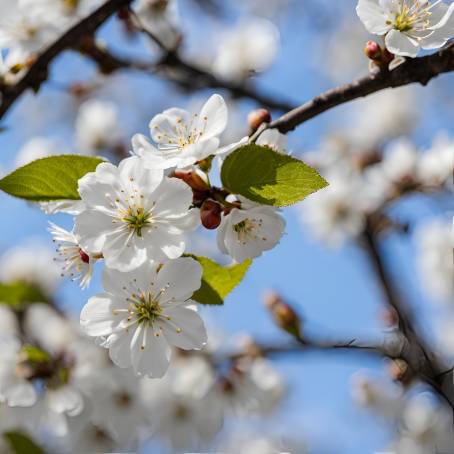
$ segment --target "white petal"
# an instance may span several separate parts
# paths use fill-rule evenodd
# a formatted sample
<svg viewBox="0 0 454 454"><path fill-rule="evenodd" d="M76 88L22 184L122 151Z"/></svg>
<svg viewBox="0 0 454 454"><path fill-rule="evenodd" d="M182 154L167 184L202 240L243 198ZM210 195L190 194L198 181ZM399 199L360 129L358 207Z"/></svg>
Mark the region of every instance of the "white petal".
<svg viewBox="0 0 454 454"><path fill-rule="evenodd" d="M156 289L166 289L160 301L168 301L172 300L179 301L184 301L192 296L193 293L200 288L202 275L202 267L197 261L189 257L182 257L170 261L164 264L158 273L156 284Z"/></svg>
<svg viewBox="0 0 454 454"><path fill-rule="evenodd" d="M126 231L120 234L107 236L103 249L104 258L106 266L115 269L125 272L127 272L137 268L145 262L147 258L146 249L139 247L139 242L144 248L146 245L143 237L138 237L134 236L129 239L129 233Z"/></svg>
<svg viewBox="0 0 454 454"><path fill-rule="evenodd" d="M136 156L122 160L118 168L120 176L123 182L123 187L129 187L132 181L134 181L134 185L139 187L144 194L151 194L158 187L162 180L164 175L162 169L154 169L152 170L144 168L144 161Z"/></svg>
<svg viewBox="0 0 454 454"><path fill-rule="evenodd" d="M153 216L160 217L174 217L188 212L192 202L192 191L189 186L180 179L165 177L153 195L156 204L153 210Z"/></svg>
<svg viewBox="0 0 454 454"><path fill-rule="evenodd" d="M88 301L81 311L80 320L81 325L88 336L107 336L111 334L125 316L125 312L114 312L118 309L125 309L126 306L119 300L106 293L102 293L92 297Z"/></svg>
<svg viewBox="0 0 454 454"><path fill-rule="evenodd" d="M47 395L49 407L54 411L58 413L67 413L72 415L70 416L75 416L81 413L84 406L84 402L82 396L79 391L74 388L70 386L64 386L59 388L50 390Z"/></svg>
<svg viewBox="0 0 454 454"><path fill-rule="evenodd" d="M378 5L376 0L359 0L356 9L357 14L365 26L368 31L373 34L380 35L384 35L391 28L390 25L386 24L387 19L385 13L379 4Z"/></svg>
<svg viewBox="0 0 454 454"><path fill-rule="evenodd" d="M1 391L1 393L5 398L9 406L18 407L28 407L32 406L36 403L37 399L36 392L32 384L24 380L18 380L15 383L10 385Z"/></svg>
<svg viewBox="0 0 454 454"><path fill-rule="evenodd" d="M79 242L83 250L89 253L97 253L102 251L106 239L106 235L112 228L111 218L106 214L99 211L90 209L84 211L80 214L76 216L74 230L75 235L79 238Z"/></svg>
<svg viewBox="0 0 454 454"><path fill-rule="evenodd" d="M123 368L127 368L131 367L131 341L133 333L132 328L129 331L123 330L114 334L110 336L108 340L109 346L109 355L111 359L118 367Z"/></svg>
<svg viewBox="0 0 454 454"><path fill-rule="evenodd" d="M170 344L186 350L203 348L207 341L207 333L203 321L196 311L183 306L172 308L171 304L165 308L164 313L165 317L170 317L170 321L163 318L161 324L163 333Z"/></svg>
<svg viewBox="0 0 454 454"><path fill-rule="evenodd" d="M153 378L160 378L164 376L169 366L171 351L167 341L162 334L156 327L144 326L139 326L131 342L132 365L137 375L146 375Z"/></svg>
<svg viewBox="0 0 454 454"><path fill-rule="evenodd" d="M101 163L96 167L96 172L92 172L85 175L78 181L78 190L82 200L88 206L100 206L107 207L110 201L105 197L105 193L112 192L118 181L118 170L112 163Z"/></svg>
<svg viewBox="0 0 454 454"><path fill-rule="evenodd" d="M418 43L410 38L405 34L393 29L386 34L385 40L386 48L392 53L396 55L412 57L413 58L417 56L419 49Z"/></svg>
<svg viewBox="0 0 454 454"><path fill-rule="evenodd" d="M205 140L211 138L219 136L225 129L228 121L228 112L226 104L222 96L214 93L203 106L198 118L197 129L199 131L204 131L201 139Z"/></svg>

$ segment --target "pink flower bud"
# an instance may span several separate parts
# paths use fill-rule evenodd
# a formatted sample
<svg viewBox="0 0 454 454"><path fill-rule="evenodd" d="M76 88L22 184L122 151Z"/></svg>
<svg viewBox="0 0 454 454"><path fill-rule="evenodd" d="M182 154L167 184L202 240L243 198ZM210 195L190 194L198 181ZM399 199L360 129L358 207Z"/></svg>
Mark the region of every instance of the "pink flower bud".
<svg viewBox="0 0 454 454"><path fill-rule="evenodd" d="M364 51L365 55L370 59L375 61L380 60L381 60L382 54L382 49L378 43L374 41L368 41L365 46Z"/></svg>
<svg viewBox="0 0 454 454"><path fill-rule="evenodd" d="M252 132L254 132L259 128L262 123L270 123L272 118L270 112L266 109L262 108L251 111L248 115L248 124Z"/></svg>
<svg viewBox="0 0 454 454"><path fill-rule="evenodd" d="M200 211L200 215L202 224L205 228L210 229L216 229L220 225L221 221L221 216L222 208L219 203L209 199L208 199L203 202Z"/></svg>

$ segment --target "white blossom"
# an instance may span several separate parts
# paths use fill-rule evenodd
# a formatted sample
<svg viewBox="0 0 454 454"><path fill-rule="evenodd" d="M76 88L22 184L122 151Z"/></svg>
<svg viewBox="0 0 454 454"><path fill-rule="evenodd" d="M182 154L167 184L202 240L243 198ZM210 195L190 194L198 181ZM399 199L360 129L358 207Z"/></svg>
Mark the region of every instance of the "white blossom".
<svg viewBox="0 0 454 454"><path fill-rule="evenodd" d="M156 147L149 142L146 137L140 134L134 135L132 141L133 153L143 158L146 166L153 169L165 169L173 167L183 168L189 166L214 154L224 153L233 149L238 144L233 144L219 149L220 141L219 137L226 127L228 118L227 106L223 98L216 94L210 97L197 114L192 114L185 110L177 108L168 109L154 117L149 124L151 136L158 146Z"/></svg>
<svg viewBox="0 0 454 454"><path fill-rule="evenodd" d="M416 238L419 250L417 261L419 268L422 281L433 297L438 301L445 302L453 302L454 298L454 264L453 260L454 240L454 230L452 222L440 220L433 220L420 227L417 233Z"/></svg>
<svg viewBox="0 0 454 454"><path fill-rule="evenodd" d="M112 102L95 99L89 99L82 104L79 108L75 124L76 143L83 149L89 151L96 151L108 149L115 146L118 141L120 128L118 107Z"/></svg>
<svg viewBox="0 0 454 454"><path fill-rule="evenodd" d="M122 161L118 167L108 163L100 163L95 172L87 174L79 180L79 193L87 208L76 217L74 232L82 249L87 253L102 253L107 266L124 271L129 271L141 265L147 260L163 261L181 256L185 249L184 233L196 227L198 220L196 210L188 210L192 203L192 191L185 183L175 178L163 177L163 170L148 170L143 167L143 163L138 157L132 157Z"/></svg>
<svg viewBox="0 0 454 454"><path fill-rule="evenodd" d="M49 230L53 237L53 241L57 243L58 261L62 262L62 276L64 275L68 276L73 280L79 280L81 288L87 288L92 277L93 269L93 265L99 257L99 255L87 254L79 245L79 241L77 237L73 232L69 232L62 228L50 222L50 226Z"/></svg>
<svg viewBox="0 0 454 454"><path fill-rule="evenodd" d="M353 175L347 176L335 174L326 176L331 185L313 194L300 207L300 220L310 228L314 236L330 246L336 247L340 246L346 241L354 238L361 233L364 227L366 213L374 208L379 198L372 187L365 187L362 180Z"/></svg>
<svg viewBox="0 0 454 454"><path fill-rule="evenodd" d="M41 137L34 137L23 145L16 155L15 163L17 167L20 167L38 159L54 155L64 154L64 150L61 143L52 139Z"/></svg>
<svg viewBox="0 0 454 454"><path fill-rule="evenodd" d="M221 77L228 79L243 79L248 77L255 72L261 72L268 68L273 62L279 50L279 33L276 27L268 20L257 18L251 18L244 22L241 22L224 36L218 47L216 57L213 66L213 71Z"/></svg>
<svg viewBox="0 0 454 454"><path fill-rule="evenodd" d="M173 49L178 45L181 38L179 30L179 21L177 4L176 0L139 0L136 8L136 12L142 26L154 34L167 49Z"/></svg>
<svg viewBox="0 0 454 454"><path fill-rule="evenodd" d="M4 336L0 338L0 348L1 352L0 359L0 402L5 402L10 406L15 406L28 407L34 405L37 400L37 394L32 383L31 384L23 373L24 369L19 367L20 357L22 346L18 338L11 336Z"/></svg>
<svg viewBox="0 0 454 454"><path fill-rule="evenodd" d="M263 133L262 132L256 141L256 145L266 146L278 152L285 153L287 146L288 139L286 135L281 133L276 129L266 129Z"/></svg>
<svg viewBox="0 0 454 454"><path fill-rule="evenodd" d="M385 35L385 43L387 48L391 53L402 56L415 57L420 49L435 49L443 46L454 33L454 21L452 15L454 8L453 4L448 5L441 0L436 1L424 0L359 0L357 7L358 15L368 31L377 35Z"/></svg>
<svg viewBox="0 0 454 454"><path fill-rule="evenodd" d="M190 299L194 291L200 287L202 270L198 262L190 258L179 258L165 263L162 267L147 263L130 273L122 273L114 270L106 269L103 276L103 285L106 292L91 298L83 309L81 315L81 326L89 336L106 338L101 345L109 349L112 360L119 366L125 368L132 366L136 374L154 377L161 377L166 373L170 359L172 345L185 349L200 349L206 344L206 332L202 321L196 311L196 307Z"/></svg>
<svg viewBox="0 0 454 454"><path fill-rule="evenodd" d="M171 445L174 450L200 449L204 444L212 439L220 430L224 419L222 403L217 397L211 387L214 380L213 373L210 367L203 358L191 357L180 359L173 364L168 373L162 380L142 380L140 384L140 395L148 409L149 419L154 433Z"/></svg>
<svg viewBox="0 0 454 454"><path fill-rule="evenodd" d="M441 133L435 137L435 138L430 149L421 154L418 162L417 171L418 180L427 185L443 185L447 184L452 186L453 182L454 164L454 140L445 134Z"/></svg>
<svg viewBox="0 0 454 454"><path fill-rule="evenodd" d="M40 51L58 37L58 28L57 24L53 24L47 15L42 12L37 14L30 6L34 0L18 0L14 2L10 2L2 8L0 19L0 49L18 49L28 54L34 53Z"/></svg>
<svg viewBox="0 0 454 454"><path fill-rule="evenodd" d="M284 232L285 226L285 221L276 208L257 204L246 199L244 197L238 196L240 207L232 209L227 215L223 214L222 221L217 233L217 241L219 249L225 254L230 255L235 261L239 263L249 258L255 258L261 255L265 251L272 249L276 246Z"/></svg>
<svg viewBox="0 0 454 454"><path fill-rule="evenodd" d="M245 359L236 363L226 375L222 377L217 384L218 391L225 407L237 414L255 414L266 415L271 413L278 405L281 401L285 393L285 386L283 378L280 373L277 372L269 361L263 358Z"/></svg>
<svg viewBox="0 0 454 454"><path fill-rule="evenodd" d="M37 343L48 352L57 355L69 349L71 344L75 340L75 335L68 320L64 316L57 313L49 304L37 303L31 304L25 313L24 322L24 327L28 337L30 339Z"/></svg>
<svg viewBox="0 0 454 454"><path fill-rule="evenodd" d="M52 250L38 243L31 243L29 244L16 246L6 251L0 258L0 279L4 282L14 282L21 281L38 286L41 290L50 295L55 291L59 282L60 273L58 266L53 262L54 255Z"/></svg>

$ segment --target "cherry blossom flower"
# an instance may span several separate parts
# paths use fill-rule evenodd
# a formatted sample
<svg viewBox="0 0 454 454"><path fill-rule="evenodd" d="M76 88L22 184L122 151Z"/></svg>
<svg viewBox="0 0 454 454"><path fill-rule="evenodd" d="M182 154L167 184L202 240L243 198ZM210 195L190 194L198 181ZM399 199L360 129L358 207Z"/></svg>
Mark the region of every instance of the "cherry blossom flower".
<svg viewBox="0 0 454 454"><path fill-rule="evenodd" d="M197 227L198 218L194 210L188 210L192 203L192 190L179 179L164 177L162 170L148 170L143 167L143 163L137 156L122 161L118 167L108 163L100 163L95 172L87 174L79 180L79 193L87 209L76 216L74 232L78 239L80 246L87 254L102 253L107 266L122 271L129 271L141 265L147 260L163 261L181 256L185 249L184 233Z"/></svg>
<svg viewBox="0 0 454 454"><path fill-rule="evenodd" d="M17 167L23 166L35 160L53 155L58 155L64 153L62 145L58 141L42 137L34 137L23 145L16 156L15 162Z"/></svg>
<svg viewBox="0 0 454 454"><path fill-rule="evenodd" d="M62 228L50 222L49 230L53 237L53 241L57 243L58 261L63 262L62 269L62 275L69 276L73 280L79 280L81 288L87 288L92 277L93 269L93 264L100 258L99 254L88 254L79 246L79 242L77 236L73 232L69 232Z"/></svg>
<svg viewBox="0 0 454 454"><path fill-rule="evenodd" d="M265 70L273 63L279 48L279 32L272 22L267 20L258 18L251 18L246 21L240 23L232 30L225 34L224 38L220 43L213 66L214 72L224 79L243 79L248 77L255 72L260 72Z"/></svg>
<svg viewBox="0 0 454 454"><path fill-rule="evenodd" d="M105 292L92 297L84 307L81 314L81 326L89 336L104 338L102 346L108 349L113 362L123 368L132 367L137 375L146 375L153 378L163 377L169 365L172 345L186 350L201 349L206 343L207 337L203 322L197 313L195 304L190 299L193 293L200 287L202 270L198 262L190 258L179 258L165 263L162 267L146 263L131 273L123 273L105 268L103 279Z"/></svg>
<svg viewBox="0 0 454 454"><path fill-rule="evenodd" d="M140 0L136 7L136 13L143 27L159 37L160 42L168 49L173 49L178 45L181 38L179 31L179 20L176 0Z"/></svg>
<svg viewBox="0 0 454 454"><path fill-rule="evenodd" d="M19 49L29 55L43 49L58 37L59 30L57 24L53 23L48 16L41 11L38 13L31 8L34 0L16 0L18 1L8 3L7 7L2 8L0 20L0 49Z"/></svg>
<svg viewBox="0 0 454 454"><path fill-rule="evenodd" d="M16 246L6 251L0 258L0 279L4 282L9 282L22 281L30 284L36 286L46 294L51 295L57 287L60 281L60 273L59 268L53 261L54 255L53 250L39 243L32 243Z"/></svg>
<svg viewBox="0 0 454 454"><path fill-rule="evenodd" d="M157 143L157 148L149 142L146 137L140 134L134 135L132 141L133 153L143 158L146 166L155 169L165 169L173 167L182 168L189 166L214 154L219 154L232 151L239 144L232 144L219 149L220 141L219 136L226 128L228 117L227 105L220 95L215 94L210 97L198 114L191 114L185 110L177 108L168 109L154 117L149 124L152 139Z"/></svg>
<svg viewBox="0 0 454 454"><path fill-rule="evenodd" d="M23 373L23 369L19 365L20 357L22 346L18 338L11 336L3 336L0 340L0 348L1 352L0 359L0 402L5 402L10 406L30 407L36 403L37 399L37 394L32 383L29 382Z"/></svg>
<svg viewBox="0 0 454 454"><path fill-rule="evenodd" d="M229 255L237 262L242 262L249 258L255 258L261 255L265 251L274 248L279 241L284 231L285 225L285 221L276 209L272 207L260 205L250 201L243 197L238 196L241 207L232 209L229 214L224 215L217 234L217 241L219 249L225 254Z"/></svg>
<svg viewBox="0 0 454 454"><path fill-rule="evenodd" d="M443 46L454 33L454 4L449 5L440 0L436 1L422 0L359 0L357 7L357 14L369 32L378 35L385 35L385 43L388 50L394 54L402 56L415 57L420 49L435 49Z"/></svg>
<svg viewBox="0 0 454 454"><path fill-rule="evenodd" d="M257 145L266 146L278 152L285 153L287 146L288 139L287 136L281 133L276 129L268 129L261 133L256 142Z"/></svg>
<svg viewBox="0 0 454 454"><path fill-rule="evenodd" d="M90 99L82 104L79 109L75 124L76 137L76 141L81 148L88 151L96 151L108 149L115 146L118 142L119 136L118 132L120 129L117 106L111 102L94 99Z"/></svg>

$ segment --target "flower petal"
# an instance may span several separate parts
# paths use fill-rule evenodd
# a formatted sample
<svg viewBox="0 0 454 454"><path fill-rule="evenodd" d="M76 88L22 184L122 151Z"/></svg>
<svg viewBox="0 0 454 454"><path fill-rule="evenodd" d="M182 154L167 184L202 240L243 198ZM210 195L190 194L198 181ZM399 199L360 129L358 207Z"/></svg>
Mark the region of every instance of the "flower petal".
<svg viewBox="0 0 454 454"><path fill-rule="evenodd" d="M200 288L202 275L202 267L197 261L189 257L182 257L170 261L164 264L158 273L156 284L156 289L166 289L160 301L184 301L192 296L193 293Z"/></svg>
<svg viewBox="0 0 454 454"><path fill-rule="evenodd" d="M125 316L124 317L125 312L116 312L117 309L125 309L125 305L122 301L117 299L106 293L101 293L89 299L85 306L83 308L80 315L80 322L83 329L88 336L107 336L111 334Z"/></svg>
<svg viewBox="0 0 454 454"><path fill-rule="evenodd" d="M413 58L417 56L419 49L419 44L414 40L410 38L405 34L393 29L386 34L385 40L386 48L392 53L396 55L412 57Z"/></svg>
<svg viewBox="0 0 454 454"><path fill-rule="evenodd" d="M132 365L137 375L146 375L152 378L160 378L164 376L168 368L170 360L171 350L167 341L158 328L150 326L139 325L131 341Z"/></svg>
<svg viewBox="0 0 454 454"><path fill-rule="evenodd" d="M201 109L195 129L199 132L204 132L200 139L204 140L218 136L224 131L227 125L228 117L228 112L226 104L222 96L214 93L208 100Z"/></svg>
<svg viewBox="0 0 454 454"><path fill-rule="evenodd" d="M207 333L202 319L196 311L183 306L174 307L173 309L171 305L165 308L164 315L171 320L160 319L163 333L169 343L175 346L186 350L203 348L207 341Z"/></svg>
<svg viewBox="0 0 454 454"><path fill-rule="evenodd" d="M376 0L359 0L356 9L357 14L360 19L363 23L366 28L370 33L378 35L383 35L391 29L390 25L386 23L387 19L385 12L380 5L377 4Z"/></svg>

